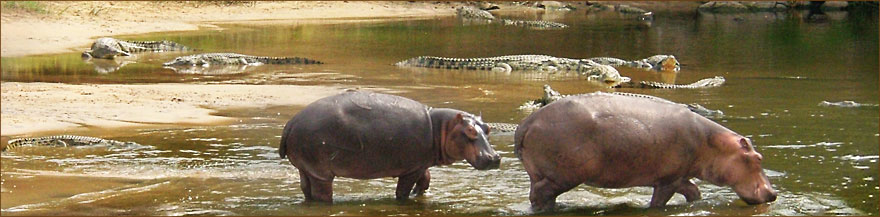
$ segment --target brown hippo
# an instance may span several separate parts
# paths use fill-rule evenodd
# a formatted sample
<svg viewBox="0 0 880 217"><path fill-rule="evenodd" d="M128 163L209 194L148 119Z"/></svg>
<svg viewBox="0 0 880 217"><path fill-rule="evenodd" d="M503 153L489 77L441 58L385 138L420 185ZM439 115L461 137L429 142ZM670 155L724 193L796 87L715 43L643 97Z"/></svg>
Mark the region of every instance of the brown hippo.
<svg viewBox="0 0 880 217"><path fill-rule="evenodd" d="M447 165L463 159L479 170L499 168L500 158L487 140L488 126L475 116L459 110L439 108L433 109L413 100L402 97L361 91L347 91L340 94L321 99L309 105L291 119L285 126L280 144L279 152L282 158L287 158L299 171L302 190L307 201L317 200L332 203L332 181L336 176L360 179L370 179L384 177L399 177L395 196L399 200L406 200L412 192L420 195L429 187L430 175L428 168L437 165Z"/></svg>
<svg viewBox="0 0 880 217"><path fill-rule="evenodd" d="M621 188L637 186L649 186L654 188L650 207L664 206L676 192L682 194L689 202L700 199L700 193L696 185L689 180L694 177L721 186L731 186L738 196L750 204L757 204L776 200L776 193L761 167L762 155L756 152L749 139L726 128L683 107L650 99L622 96L598 92L565 98L543 107L526 118L515 132L515 154L522 162L531 180L530 199L533 210L553 209L558 195L571 189L582 183L593 186L607 188Z"/></svg>

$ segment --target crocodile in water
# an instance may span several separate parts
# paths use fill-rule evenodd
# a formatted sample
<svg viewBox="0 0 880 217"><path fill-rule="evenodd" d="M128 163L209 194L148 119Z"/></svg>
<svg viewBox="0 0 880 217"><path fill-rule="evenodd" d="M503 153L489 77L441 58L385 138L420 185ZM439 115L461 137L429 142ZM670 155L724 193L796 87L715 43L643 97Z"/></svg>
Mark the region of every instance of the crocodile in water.
<svg viewBox="0 0 880 217"><path fill-rule="evenodd" d="M493 15L487 11L474 7L460 7L456 9L458 17L470 21L482 22L487 23L494 23L492 22L500 23L503 25L508 25L532 28L533 29L560 29L567 28L568 25L560 23L548 21L531 21L497 18Z"/></svg>
<svg viewBox="0 0 880 217"><path fill-rule="evenodd" d="M711 118L719 118L723 117L723 112L719 110L711 110L704 107L698 104L684 104L678 103L659 97L641 94L621 92L611 92L607 94L644 98L666 103L674 104L679 105L686 107L690 110L703 116ZM531 101L524 104L537 104L539 108L546 105L562 98L568 97L573 95L563 95L558 92L554 90L548 85L544 85L544 96L540 99Z"/></svg>
<svg viewBox="0 0 880 217"><path fill-rule="evenodd" d="M92 45L90 50L85 51L81 54L83 58L89 58L112 59L118 56L130 56L134 53L139 52L156 52L179 51L192 51L193 49L187 47L174 42L168 41L129 41L106 37L102 37L97 39Z"/></svg>
<svg viewBox="0 0 880 217"><path fill-rule="evenodd" d="M393 65L404 67L416 67L450 69L487 70L506 72L510 72L514 70L540 71L542 72L569 71L574 71L586 76L591 80L598 81L610 86L615 86L623 82L629 82L630 78L620 76L619 72L611 66L599 64L587 59L579 59L563 58L544 55L508 55L504 56L481 58L457 58L426 56L422 56L409 59L396 63Z"/></svg>
<svg viewBox="0 0 880 217"><path fill-rule="evenodd" d="M702 79L696 82L689 84L681 85L664 83L660 82L652 81L642 81L638 83L630 82L625 83L621 83L619 87L645 88L650 88L673 89L692 89L701 88L716 87L720 86L725 83L726 80L721 76L717 76L710 78Z"/></svg>
<svg viewBox="0 0 880 217"><path fill-rule="evenodd" d="M254 66L266 64L322 64L322 62L310 59L299 57L273 57L255 56L232 53L205 53L203 54L198 54L178 57L173 60L162 64L167 68L177 71L178 73L193 74L229 74L243 72L247 66ZM222 68L222 70L216 70L214 69Z"/></svg>
<svg viewBox="0 0 880 217"><path fill-rule="evenodd" d="M61 147L78 146L109 145L110 146L123 146L138 145L137 143L131 142L124 142L93 137L70 135L58 135L56 136L51 136L31 138L21 138L10 140L4 151L23 146L59 146Z"/></svg>
<svg viewBox="0 0 880 217"><path fill-rule="evenodd" d="M877 104L871 104L859 103L852 101L831 102L825 101L823 101L818 104L819 106L832 107L842 107L846 108L863 107L876 107L879 105Z"/></svg>
<svg viewBox="0 0 880 217"><path fill-rule="evenodd" d="M656 55L639 60L628 61L616 58L610 57L597 57L588 59L597 63L606 65L615 66L624 66L643 69L649 70L660 71L667 71L676 72L680 71L680 64L677 60L673 55Z"/></svg>
<svg viewBox="0 0 880 217"><path fill-rule="evenodd" d="M678 105L688 108L691 111L708 118L713 118L715 119L724 117L723 111L717 110L712 110L695 103L689 104L682 104L658 97L648 95L622 92L611 92L607 93L598 91L593 93L585 93L588 94L610 94L623 96L644 98L654 100L660 102ZM520 106L520 110L535 110L555 101L567 97L575 95L563 95L553 89L548 85L544 85L544 96L540 99L529 101ZM505 123L486 123L493 130L490 132L513 132L516 130L517 124Z"/></svg>

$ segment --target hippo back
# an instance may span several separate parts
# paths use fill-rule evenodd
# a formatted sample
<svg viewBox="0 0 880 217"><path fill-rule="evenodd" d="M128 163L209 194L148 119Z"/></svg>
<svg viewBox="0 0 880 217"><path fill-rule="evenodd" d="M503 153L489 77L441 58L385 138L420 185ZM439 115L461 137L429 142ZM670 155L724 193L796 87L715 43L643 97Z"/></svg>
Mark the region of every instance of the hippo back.
<svg viewBox="0 0 880 217"><path fill-rule="evenodd" d="M430 166L437 154L433 145L431 121L428 113L429 107L413 100L397 96L361 91L347 91L341 94L320 99L305 108L286 124L279 151L282 157L289 155L294 165L301 169L320 171L330 171L336 175L357 178L374 178L394 175L380 170L390 168L408 168L414 165ZM389 171L395 173L402 171Z"/></svg>

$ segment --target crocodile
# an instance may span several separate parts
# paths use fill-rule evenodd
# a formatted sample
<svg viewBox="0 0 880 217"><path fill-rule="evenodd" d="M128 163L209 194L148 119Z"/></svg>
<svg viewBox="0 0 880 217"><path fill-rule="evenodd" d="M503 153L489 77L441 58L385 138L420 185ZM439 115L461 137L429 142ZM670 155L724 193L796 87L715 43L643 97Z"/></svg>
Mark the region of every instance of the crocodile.
<svg viewBox="0 0 880 217"><path fill-rule="evenodd" d="M629 82L625 83L621 83L619 87L625 87L648 88L675 89L693 89L700 88L717 87L722 85L726 80L721 76L714 76L716 77L702 79L693 83L683 85L671 84L653 81L642 81L638 83Z"/></svg>
<svg viewBox="0 0 880 217"><path fill-rule="evenodd" d="M252 66L266 64L322 64L322 62L310 59L299 57L273 57L255 56L232 53L204 53L178 57L173 60L162 64L165 66L201 66L206 67L212 65L250 65Z"/></svg>
<svg viewBox="0 0 880 217"><path fill-rule="evenodd" d="M86 58L113 59L117 56L130 56L134 53L139 52L156 52L179 51L191 51L195 50L171 41L129 41L106 37L102 37L97 39L91 46L91 49L83 52L81 57Z"/></svg>
<svg viewBox="0 0 880 217"><path fill-rule="evenodd" d="M2 150L4 151L23 146L57 146L61 147L78 146L108 145L111 146L125 146L138 145L137 143L131 142L124 142L93 137L70 135L57 135L55 136L51 136L31 138L21 138L10 140L7 146Z"/></svg>
<svg viewBox="0 0 880 217"><path fill-rule="evenodd" d="M566 71L574 71L586 76L588 80L598 81L610 86L616 86L623 82L628 82L631 80L627 77L622 77L616 69L608 65L602 65L587 59L579 59L563 58L544 55L509 55L484 58L456 58L429 56L421 56L401 61L393 65L404 67L414 67L475 70L488 70L502 72L510 72L514 70L521 70L547 72Z"/></svg>
<svg viewBox="0 0 880 217"><path fill-rule="evenodd" d="M641 94L621 92L611 92L607 93L617 95L633 97L645 98L661 102L679 105L686 107L690 110L703 116L711 118L719 118L723 117L723 112L719 110L710 110L696 103L690 104L684 104L678 103L662 98L654 96ZM535 100L524 103L524 107L537 107L539 108L555 101L573 95L564 95L554 90L548 85L544 85L544 96L540 99Z"/></svg>
<svg viewBox="0 0 880 217"><path fill-rule="evenodd" d="M689 109L691 111L705 117L716 119L723 118L724 116L723 112L719 110L714 110L708 109L696 103L688 104L677 103L666 99L654 96L641 94L621 92L602 92L599 91L591 93L584 93L587 94L610 94L623 96L644 98L666 103L682 106ZM545 84L544 87L544 96L540 99L529 101L520 106L519 110L529 110L538 109L557 100L574 95L565 95L561 94L557 91L553 90L550 86ZM513 132L516 130L517 124L505 123L486 123L493 130L490 132ZM580 96L584 94L576 94Z"/></svg>
<svg viewBox="0 0 880 217"><path fill-rule="evenodd" d="M457 16L466 20L489 23L499 23L503 25L525 27L535 29L560 29L567 28L568 25L560 23L548 21L531 21L497 18L487 11L474 7L456 7Z"/></svg>
<svg viewBox="0 0 880 217"><path fill-rule="evenodd" d="M610 57L597 57L588 59L597 63L606 65L615 66L624 66L643 69L647 70L662 71L667 71L676 72L680 71L680 64L677 60L673 55L654 55L643 59L628 61L621 59Z"/></svg>
<svg viewBox="0 0 880 217"><path fill-rule="evenodd" d="M876 104L871 104L859 103L852 101L831 102L825 101L823 101L818 104L819 106L830 107L842 107L846 108L861 107L875 107L880 106L880 105Z"/></svg>

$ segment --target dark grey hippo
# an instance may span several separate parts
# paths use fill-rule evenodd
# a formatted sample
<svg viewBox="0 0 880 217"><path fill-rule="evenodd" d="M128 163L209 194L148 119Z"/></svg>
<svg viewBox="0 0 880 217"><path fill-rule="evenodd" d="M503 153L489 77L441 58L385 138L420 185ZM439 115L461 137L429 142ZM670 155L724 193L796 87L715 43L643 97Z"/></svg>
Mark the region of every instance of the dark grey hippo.
<svg viewBox="0 0 880 217"><path fill-rule="evenodd" d="M332 203L332 181L336 176L360 179L370 179L384 177L399 177L395 195L398 200L408 199L410 192L421 194L429 187L430 175L428 168L437 165L447 165L463 159L479 170L499 168L500 158L487 140L488 126L474 115L454 109L431 108L413 100L397 96L361 91L347 91L340 94L321 99L309 105L291 119L285 126L280 144L279 152L282 158L287 158L299 171L302 190L307 201L318 200Z"/></svg>
<svg viewBox="0 0 880 217"><path fill-rule="evenodd" d="M650 207L664 206L674 193L683 194L689 202L700 199L700 193L696 185L689 180L694 177L721 186L731 186L738 196L750 205L774 201L777 195L761 166L762 156L753 147L750 140L730 130L683 107L644 98L622 96L604 93L593 93L564 98L539 109L524 120L515 133L515 153L522 161L531 181L530 198L533 210L544 210L554 208L556 196L581 184L607 188L621 188L637 186L649 186L654 188Z"/></svg>

